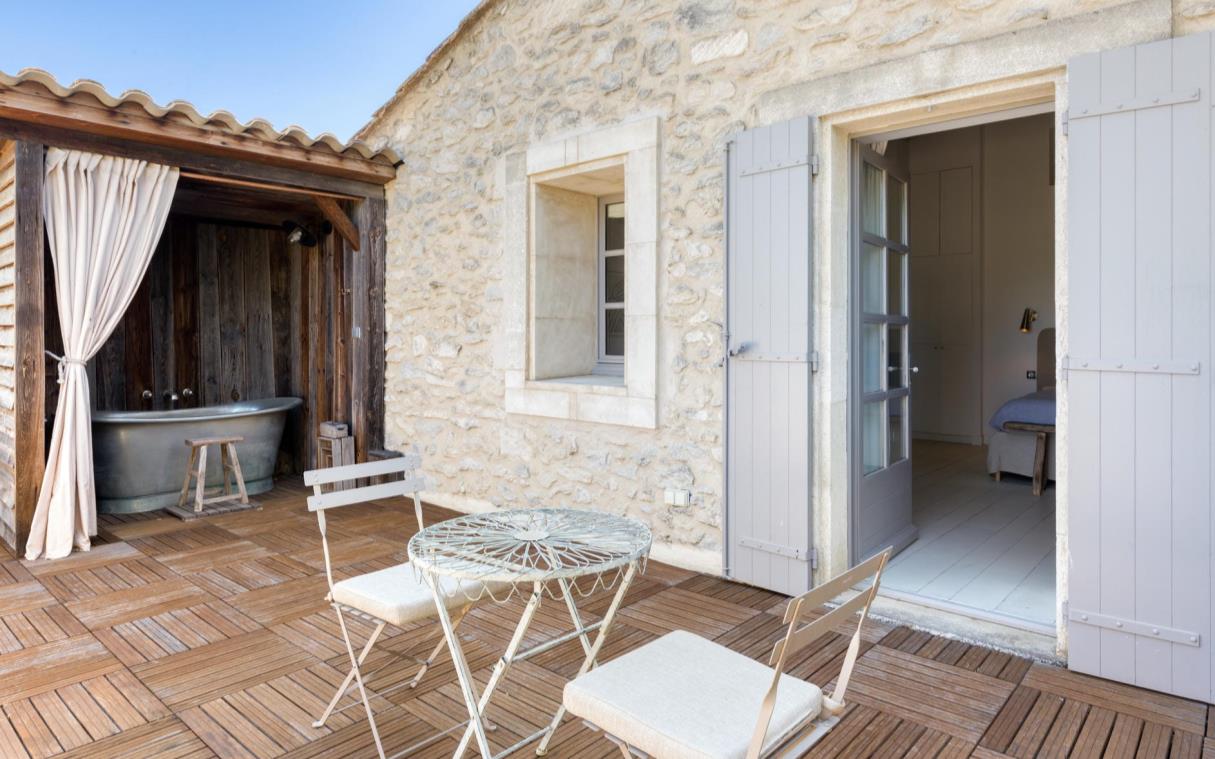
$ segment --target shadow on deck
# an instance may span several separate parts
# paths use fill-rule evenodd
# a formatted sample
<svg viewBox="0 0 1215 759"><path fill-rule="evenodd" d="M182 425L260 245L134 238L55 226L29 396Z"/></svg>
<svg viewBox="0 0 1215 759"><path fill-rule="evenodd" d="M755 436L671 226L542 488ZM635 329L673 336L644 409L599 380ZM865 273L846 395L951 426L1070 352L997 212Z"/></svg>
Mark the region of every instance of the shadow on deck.
<svg viewBox="0 0 1215 759"><path fill-rule="evenodd" d="M332 612L324 603L325 583L316 520L305 510L303 485L290 480L259 499L264 509L185 523L163 513L103 518L94 550L62 560L29 564L0 555L0 756L342 757L375 755L359 703L348 699L322 730L310 727L345 672L345 654ZM849 692L850 711L813 752L816 757L1102 756L1202 757L1208 720L1207 706L1066 672L984 648L872 621ZM783 596L653 562L629 592L601 662L676 628L688 629L763 660L780 634ZM514 667L489 710L499 728L490 739L500 749L542 726L557 706L563 684L582 661L576 639ZM347 576L403 562L414 519L406 503L352 506L328 517L337 574ZM374 701L386 751L396 752L460 721L464 707L446 655L416 690L400 689ZM474 674L484 684L522 606L510 609L481 605L460 629ZM439 631L430 624L389 633L368 661L373 690L412 676L414 665L392 659L390 651L425 656ZM551 745L553 757L619 757L613 744L568 717ZM789 671L824 686L838 673L847 639L839 634L806 651ZM563 606L545 603L533 629L563 629L570 624ZM451 756L456 741L446 737L415 756ZM585 616L594 619L608 603L604 596L584 600ZM452 512L427 507L427 520L448 518Z"/></svg>

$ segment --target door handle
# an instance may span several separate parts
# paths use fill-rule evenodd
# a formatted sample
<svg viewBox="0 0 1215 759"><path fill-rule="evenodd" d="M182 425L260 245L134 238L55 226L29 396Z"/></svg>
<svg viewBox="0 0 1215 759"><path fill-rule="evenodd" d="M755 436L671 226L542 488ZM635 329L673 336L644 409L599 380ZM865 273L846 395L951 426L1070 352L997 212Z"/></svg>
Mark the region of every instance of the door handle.
<svg viewBox="0 0 1215 759"><path fill-rule="evenodd" d="M912 366L909 371L913 374L918 374L919 370L919 366Z"/></svg>

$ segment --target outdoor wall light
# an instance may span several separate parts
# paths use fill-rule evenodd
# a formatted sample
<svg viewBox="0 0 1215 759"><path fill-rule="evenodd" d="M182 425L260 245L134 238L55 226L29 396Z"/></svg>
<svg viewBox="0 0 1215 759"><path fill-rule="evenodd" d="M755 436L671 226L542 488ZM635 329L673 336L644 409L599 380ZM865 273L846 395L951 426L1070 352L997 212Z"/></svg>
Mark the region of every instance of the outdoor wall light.
<svg viewBox="0 0 1215 759"><path fill-rule="evenodd" d="M315 247L318 243L318 235L314 233L304 226L294 221L284 221L282 226L287 235L287 241L292 244L296 244L306 247ZM326 221L322 226L320 230L320 235L327 235L332 228Z"/></svg>
<svg viewBox="0 0 1215 759"><path fill-rule="evenodd" d="M1023 333L1030 333L1032 330L1034 321L1036 321L1038 317L1038 311L1028 307L1024 309L1018 330Z"/></svg>

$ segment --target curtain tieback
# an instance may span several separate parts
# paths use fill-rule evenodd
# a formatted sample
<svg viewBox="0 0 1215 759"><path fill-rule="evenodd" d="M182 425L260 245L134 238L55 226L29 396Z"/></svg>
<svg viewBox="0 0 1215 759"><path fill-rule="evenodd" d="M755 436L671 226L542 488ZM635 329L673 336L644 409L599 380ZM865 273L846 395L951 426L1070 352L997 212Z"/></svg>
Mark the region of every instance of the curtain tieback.
<svg viewBox="0 0 1215 759"><path fill-rule="evenodd" d="M72 365L87 366L87 361L80 359L57 355L49 350L45 350L46 355L57 360L58 384L63 384L65 376L65 370L68 365Z"/></svg>

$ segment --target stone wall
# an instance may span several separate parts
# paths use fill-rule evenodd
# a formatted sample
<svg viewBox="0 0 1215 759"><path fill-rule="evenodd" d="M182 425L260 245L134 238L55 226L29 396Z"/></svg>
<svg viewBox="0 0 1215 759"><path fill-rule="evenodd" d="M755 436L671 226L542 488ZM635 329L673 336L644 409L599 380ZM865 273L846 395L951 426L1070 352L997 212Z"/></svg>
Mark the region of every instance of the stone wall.
<svg viewBox="0 0 1215 759"><path fill-rule="evenodd" d="M419 446L433 485L432 500L466 510L542 504L600 508L641 517L654 528L658 556L702 569L720 568L722 488L723 146L733 132L756 125L763 95L804 82L1013 32L1019 33L1121 4L1119 0L813 0L753 2L738 0L567 1L499 0L468 26L364 132L368 139L388 142L405 158L397 181L389 188L386 417L388 447ZM505 414L501 320L503 297L503 167L531 145L650 114L661 117L658 310L658 430L644 430ZM1177 35L1215 26L1215 3L1196 0L1161 1ZM664 488L690 489L692 501L686 508L662 505ZM795 105L803 113L823 113L813 101Z"/></svg>
<svg viewBox="0 0 1215 759"><path fill-rule="evenodd" d="M6 545L12 545L15 532L14 498L15 494L15 399L16 385L15 362L15 225L15 158L14 143L0 141L0 540Z"/></svg>

